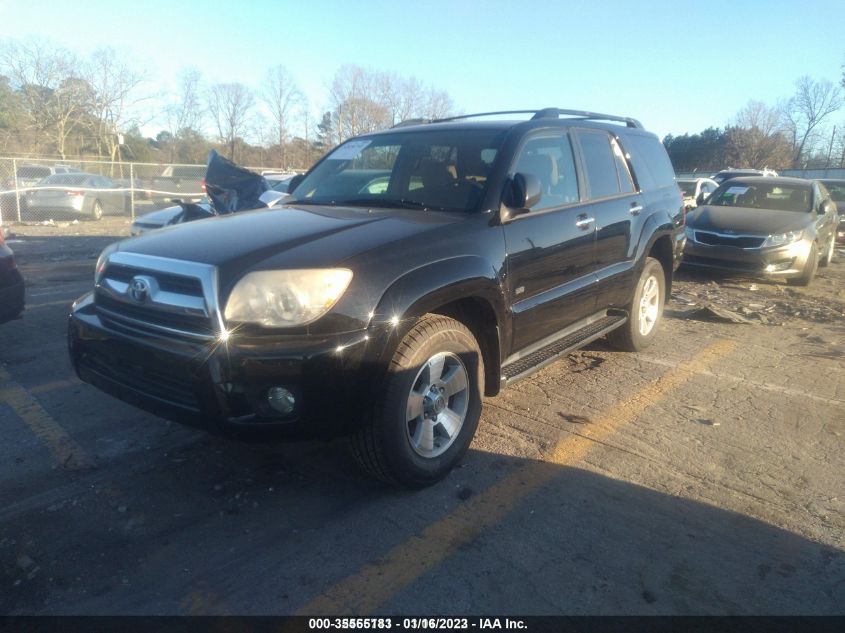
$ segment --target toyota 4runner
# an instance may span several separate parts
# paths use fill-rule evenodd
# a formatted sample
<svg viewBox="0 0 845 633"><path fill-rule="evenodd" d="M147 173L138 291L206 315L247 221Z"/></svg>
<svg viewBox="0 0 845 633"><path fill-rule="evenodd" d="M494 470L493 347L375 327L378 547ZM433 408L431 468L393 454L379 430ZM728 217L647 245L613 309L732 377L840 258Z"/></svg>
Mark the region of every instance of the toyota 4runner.
<svg viewBox="0 0 845 633"><path fill-rule="evenodd" d="M389 482L410 487L426 486L444 476L464 456L479 423L482 400L570 351L603 336L622 349L640 350L653 339L683 246L683 204L665 148L634 119L579 111L552 109L472 115L405 125L355 138L339 145L294 184L286 205L169 228L109 246L97 260L94 289L74 303L69 320L69 352L79 377L112 395L160 415L220 433L269 428L280 438L350 436L354 455L368 472ZM527 115L531 120L502 120L501 115Z"/></svg>

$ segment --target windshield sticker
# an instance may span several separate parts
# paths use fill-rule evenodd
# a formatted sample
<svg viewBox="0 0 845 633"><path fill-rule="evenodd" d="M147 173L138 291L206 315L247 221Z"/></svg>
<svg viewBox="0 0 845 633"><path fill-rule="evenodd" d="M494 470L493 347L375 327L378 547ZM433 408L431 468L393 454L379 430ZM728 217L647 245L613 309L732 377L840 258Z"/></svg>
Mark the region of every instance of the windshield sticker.
<svg viewBox="0 0 845 633"><path fill-rule="evenodd" d="M723 195L743 195L748 191L749 187L737 186L731 186Z"/></svg>
<svg viewBox="0 0 845 633"><path fill-rule="evenodd" d="M372 142L368 140L361 140L359 141L352 141L345 144L339 148L326 158L328 160L349 160L353 159Z"/></svg>

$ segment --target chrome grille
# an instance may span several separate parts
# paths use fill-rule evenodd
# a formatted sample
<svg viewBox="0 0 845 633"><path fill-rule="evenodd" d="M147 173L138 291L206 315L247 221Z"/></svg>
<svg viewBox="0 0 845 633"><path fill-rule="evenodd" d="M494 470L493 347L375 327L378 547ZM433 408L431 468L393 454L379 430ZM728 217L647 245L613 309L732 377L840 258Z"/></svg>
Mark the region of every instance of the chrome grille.
<svg viewBox="0 0 845 633"><path fill-rule="evenodd" d="M127 334L146 335L192 341L208 341L216 339L222 327L216 300L216 269L207 265L117 251L111 254L105 267L97 282L94 297L97 313L104 325ZM131 292L133 281L142 280L143 293Z"/></svg>

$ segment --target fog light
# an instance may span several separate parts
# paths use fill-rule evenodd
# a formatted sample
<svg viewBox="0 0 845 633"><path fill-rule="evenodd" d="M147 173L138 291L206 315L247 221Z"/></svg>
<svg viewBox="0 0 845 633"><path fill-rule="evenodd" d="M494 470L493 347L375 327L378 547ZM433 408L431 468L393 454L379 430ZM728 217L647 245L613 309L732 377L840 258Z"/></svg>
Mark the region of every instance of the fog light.
<svg viewBox="0 0 845 633"><path fill-rule="evenodd" d="M267 392L266 398L269 405L272 409L283 415L289 415L294 411L295 405L295 397L290 391L282 387L271 387Z"/></svg>

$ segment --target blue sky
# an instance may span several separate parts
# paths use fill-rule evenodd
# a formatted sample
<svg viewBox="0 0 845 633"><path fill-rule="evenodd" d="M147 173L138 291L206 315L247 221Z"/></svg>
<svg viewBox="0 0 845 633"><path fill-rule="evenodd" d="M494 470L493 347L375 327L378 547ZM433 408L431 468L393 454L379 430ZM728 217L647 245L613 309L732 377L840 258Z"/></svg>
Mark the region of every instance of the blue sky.
<svg viewBox="0 0 845 633"><path fill-rule="evenodd" d="M172 90L179 70L189 65L199 69L208 83L238 81L257 88L267 67L281 63L287 66L310 101L314 114L325 106L328 87L337 68L345 63L412 76L449 92L459 109L466 112L557 106L635 116L660 136L725 125L750 98L772 103L791 94L794 80L804 74L839 82L845 50L841 27L845 13L842 0L780 1L588 1L482 0L416 1L243 0L239 2L211 0L83 0L77 3L50 3L0 0L0 39L34 36L50 39L83 54L105 44L130 51L140 67L146 68L155 90Z"/></svg>

